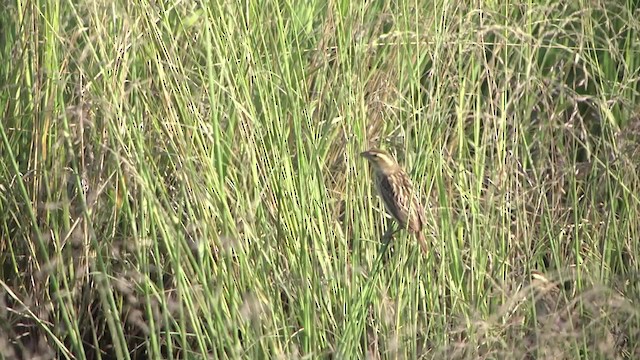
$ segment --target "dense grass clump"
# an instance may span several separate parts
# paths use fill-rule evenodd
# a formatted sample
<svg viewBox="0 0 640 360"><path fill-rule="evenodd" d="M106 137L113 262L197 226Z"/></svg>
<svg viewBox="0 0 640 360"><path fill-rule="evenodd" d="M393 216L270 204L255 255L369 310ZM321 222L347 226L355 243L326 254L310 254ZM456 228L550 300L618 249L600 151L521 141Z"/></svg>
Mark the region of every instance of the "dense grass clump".
<svg viewBox="0 0 640 360"><path fill-rule="evenodd" d="M8 1L0 17L0 110L0 358L137 359L271 358L640 359L640 175L640 17L634 2L611 0L548 2L489 1L309 2L123 2ZM385 254L379 242L388 222L372 190L369 171L359 152L370 147L388 148L410 172L427 206L429 255L423 256L413 238L399 231Z"/></svg>

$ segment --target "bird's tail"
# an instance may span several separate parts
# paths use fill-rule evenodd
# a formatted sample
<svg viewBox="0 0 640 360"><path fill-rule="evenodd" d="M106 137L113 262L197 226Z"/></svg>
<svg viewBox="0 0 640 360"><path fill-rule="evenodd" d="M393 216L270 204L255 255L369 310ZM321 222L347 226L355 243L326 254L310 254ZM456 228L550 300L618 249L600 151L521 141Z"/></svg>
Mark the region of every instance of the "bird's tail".
<svg viewBox="0 0 640 360"><path fill-rule="evenodd" d="M421 232L416 232L416 237L421 247L424 254L428 254L428 248L426 240L423 233L420 231Z"/></svg>

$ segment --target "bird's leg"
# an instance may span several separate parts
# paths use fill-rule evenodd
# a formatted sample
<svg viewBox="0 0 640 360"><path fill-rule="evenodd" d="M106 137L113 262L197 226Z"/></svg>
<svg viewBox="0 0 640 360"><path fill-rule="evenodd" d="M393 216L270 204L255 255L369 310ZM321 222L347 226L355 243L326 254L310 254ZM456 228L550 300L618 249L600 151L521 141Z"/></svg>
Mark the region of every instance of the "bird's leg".
<svg viewBox="0 0 640 360"><path fill-rule="evenodd" d="M389 247L394 234L397 231L394 231L394 223L391 221L387 220L386 222L387 228L381 239L382 240L380 250L380 255L383 256L383 260L385 264L388 259L388 257L389 251L387 251Z"/></svg>
<svg viewBox="0 0 640 360"><path fill-rule="evenodd" d="M386 228L381 240L383 245L388 245L388 244L391 240L393 236L393 235L398 231L394 229L394 224L395 224L391 219L387 218L385 222Z"/></svg>
<svg viewBox="0 0 640 360"><path fill-rule="evenodd" d="M389 242L395 233L394 229L392 224L388 224L385 232L382 237L382 242L383 244Z"/></svg>
<svg viewBox="0 0 640 360"><path fill-rule="evenodd" d="M405 229L402 228L400 227L396 229L392 232L391 236L393 237L396 233L397 233Z"/></svg>

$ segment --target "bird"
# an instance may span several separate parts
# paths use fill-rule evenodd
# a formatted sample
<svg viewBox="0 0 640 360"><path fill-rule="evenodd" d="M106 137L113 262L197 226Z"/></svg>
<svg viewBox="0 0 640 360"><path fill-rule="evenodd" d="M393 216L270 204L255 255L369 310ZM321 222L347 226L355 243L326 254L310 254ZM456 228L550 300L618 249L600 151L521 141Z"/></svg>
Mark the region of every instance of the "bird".
<svg viewBox="0 0 640 360"><path fill-rule="evenodd" d="M374 181L377 191L387 210L401 227L406 229L416 237L424 253L428 253L428 247L422 230L426 222L424 209L421 203L417 192L415 192L410 178L405 171L388 152L378 149L370 149L359 154L369 162L374 171Z"/></svg>
<svg viewBox="0 0 640 360"><path fill-rule="evenodd" d="M548 318L550 314L556 312L559 304L560 296L560 289L557 283L549 279L540 271L533 270L531 273L531 286L535 295L535 299L534 303L536 311L535 312L537 319L542 320Z"/></svg>

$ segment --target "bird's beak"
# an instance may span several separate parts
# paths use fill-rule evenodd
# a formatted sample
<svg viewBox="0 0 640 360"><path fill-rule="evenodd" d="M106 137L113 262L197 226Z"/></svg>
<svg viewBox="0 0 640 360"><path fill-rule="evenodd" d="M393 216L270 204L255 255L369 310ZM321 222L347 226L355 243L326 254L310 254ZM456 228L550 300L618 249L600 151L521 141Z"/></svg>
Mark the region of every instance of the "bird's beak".
<svg viewBox="0 0 640 360"><path fill-rule="evenodd" d="M365 152L361 152L360 155L361 156L367 159L370 159L371 157L371 153L368 151L363 151Z"/></svg>

